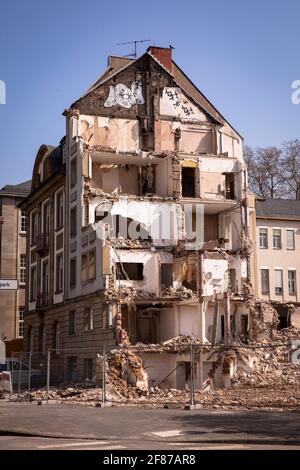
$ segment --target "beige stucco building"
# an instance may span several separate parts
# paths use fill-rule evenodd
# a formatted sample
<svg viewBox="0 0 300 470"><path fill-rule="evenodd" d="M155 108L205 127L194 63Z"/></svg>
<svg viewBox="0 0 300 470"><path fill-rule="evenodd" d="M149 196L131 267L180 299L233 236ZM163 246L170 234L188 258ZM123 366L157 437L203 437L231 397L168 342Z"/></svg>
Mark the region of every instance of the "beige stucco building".
<svg viewBox="0 0 300 470"><path fill-rule="evenodd" d="M256 290L256 295L259 299L270 301L277 311L279 315L279 328L288 326L292 324L300 326L300 201L294 200L270 199L268 200L257 200L256 207L256 260L257 267Z"/></svg>
<svg viewBox="0 0 300 470"><path fill-rule="evenodd" d="M26 215L17 206L29 193L32 182L28 181L17 185L6 185L0 191L0 340L5 341L7 355L11 352L20 350L21 345L19 340L23 337L24 327L25 294L26 274Z"/></svg>
<svg viewBox="0 0 300 470"><path fill-rule="evenodd" d="M95 354L101 346L114 347L127 343L157 343L181 335L198 337L203 342L227 341L231 333L247 335L250 321L244 298L244 282L250 282L252 268L249 236L254 209L248 196L246 165L243 156L243 138L173 61L171 48L150 47L144 55L135 60L110 56L107 68L90 89L66 110L66 136L56 149L43 145L38 152L33 172L31 193L22 206L30 220L27 242L29 280L27 288L26 337L24 348L45 355L47 349L62 348L59 357L63 379L90 377L95 371ZM140 352L150 373L150 383L156 384L172 369L177 368L165 384L182 388L188 379L189 354L149 354L146 349ZM217 356L208 354L197 359L196 380L198 385L216 371Z"/></svg>

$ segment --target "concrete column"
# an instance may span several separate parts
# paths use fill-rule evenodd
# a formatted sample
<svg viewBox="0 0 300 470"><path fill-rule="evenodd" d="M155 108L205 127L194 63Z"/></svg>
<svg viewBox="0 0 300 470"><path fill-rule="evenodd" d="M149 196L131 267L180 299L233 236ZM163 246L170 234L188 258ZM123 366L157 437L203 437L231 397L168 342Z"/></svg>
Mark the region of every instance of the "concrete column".
<svg viewBox="0 0 300 470"><path fill-rule="evenodd" d="M224 292L224 341L225 347L229 346L231 334L230 329L230 296L228 292Z"/></svg>

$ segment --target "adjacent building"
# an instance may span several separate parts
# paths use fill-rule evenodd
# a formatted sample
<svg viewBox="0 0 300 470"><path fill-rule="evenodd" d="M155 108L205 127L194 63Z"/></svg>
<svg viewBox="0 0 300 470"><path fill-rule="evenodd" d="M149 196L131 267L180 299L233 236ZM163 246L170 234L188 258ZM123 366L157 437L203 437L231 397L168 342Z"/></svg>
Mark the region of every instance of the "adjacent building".
<svg viewBox="0 0 300 470"><path fill-rule="evenodd" d="M27 221L25 212L19 209L18 204L30 193L31 182L27 181L17 185L6 185L0 191L0 341L6 345L6 355L10 355L11 351L20 351L24 332L25 290L27 274L26 269L26 241Z"/></svg>
<svg viewBox="0 0 300 470"><path fill-rule="evenodd" d="M244 299L244 286L251 283L255 262L249 239L255 214L254 198L248 194L246 165L243 156L243 138L194 84L173 60L171 48L150 47L144 55L135 60L109 56L107 68L88 90L64 114L66 121L66 136L55 149L43 144L37 155L33 172L31 193L22 206L28 217L27 250L28 281L26 293L25 350L45 354L48 348L59 352L62 379L90 378L95 372L95 354L104 343L109 348L124 344L144 344L143 357L152 383L158 383L170 370L177 368L165 384L183 387L188 380L190 359L187 353L149 353L146 346L182 335L198 337L203 342L215 343L221 339L228 343L231 333L247 335L251 321ZM213 369L218 357L207 354L197 358L196 380L199 385Z"/></svg>
<svg viewBox="0 0 300 470"><path fill-rule="evenodd" d="M279 318L279 328L283 328L291 325L300 326L300 233L300 202L296 200L272 199L266 200L257 200L256 207L256 246L257 274L256 289L258 298L270 302L278 312Z"/></svg>

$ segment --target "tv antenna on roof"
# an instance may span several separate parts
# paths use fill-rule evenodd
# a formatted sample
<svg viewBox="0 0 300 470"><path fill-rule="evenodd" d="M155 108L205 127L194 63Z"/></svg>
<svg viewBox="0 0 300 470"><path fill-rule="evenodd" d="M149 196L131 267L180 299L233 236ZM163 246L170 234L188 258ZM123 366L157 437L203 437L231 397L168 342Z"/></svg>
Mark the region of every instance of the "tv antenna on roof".
<svg viewBox="0 0 300 470"><path fill-rule="evenodd" d="M121 46L121 45L125 45L134 44L134 52L130 54L125 55L122 57L132 57L136 59L137 57L137 45L138 43L151 42L151 39L144 39L142 40L138 40L126 42L121 43L117 43L116 45Z"/></svg>

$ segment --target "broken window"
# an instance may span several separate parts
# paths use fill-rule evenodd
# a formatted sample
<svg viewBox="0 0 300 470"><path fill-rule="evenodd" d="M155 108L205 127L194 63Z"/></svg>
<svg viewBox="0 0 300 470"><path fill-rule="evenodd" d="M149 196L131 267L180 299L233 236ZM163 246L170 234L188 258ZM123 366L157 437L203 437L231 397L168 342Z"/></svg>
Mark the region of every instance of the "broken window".
<svg viewBox="0 0 300 470"><path fill-rule="evenodd" d="M226 173L225 176L225 195L226 199L235 199L235 195L234 178L234 173Z"/></svg>
<svg viewBox="0 0 300 470"><path fill-rule="evenodd" d="M196 177L195 179L196 173L195 168L186 167L182 167L181 172L182 195L182 197L195 197L195 187Z"/></svg>
<svg viewBox="0 0 300 470"><path fill-rule="evenodd" d="M273 306L274 307L278 314L279 323L278 325L278 329L288 328L290 325L290 313L289 309L287 305L277 304Z"/></svg>
<svg viewBox="0 0 300 470"><path fill-rule="evenodd" d="M164 263L162 264L161 265L161 286L163 289L174 286L173 285L173 264L171 263Z"/></svg>
<svg viewBox="0 0 300 470"><path fill-rule="evenodd" d="M269 270L270 269L265 268L261 269L261 290L262 294L268 294L269 292Z"/></svg>
<svg viewBox="0 0 300 470"><path fill-rule="evenodd" d="M141 189L142 195L151 194L155 193L155 169L154 165L149 164L141 167L141 178L142 180L141 185Z"/></svg>
<svg viewBox="0 0 300 470"><path fill-rule="evenodd" d="M143 280L143 267L144 267L143 263L130 263L126 262L124 263L116 263L116 275L118 280L137 280L135 281Z"/></svg>
<svg viewBox="0 0 300 470"><path fill-rule="evenodd" d="M267 249L268 247L268 229L266 228L259 228L259 247L262 249Z"/></svg>
<svg viewBox="0 0 300 470"><path fill-rule="evenodd" d="M243 314L242 316L241 314L241 334L246 336L248 333L248 315Z"/></svg>

